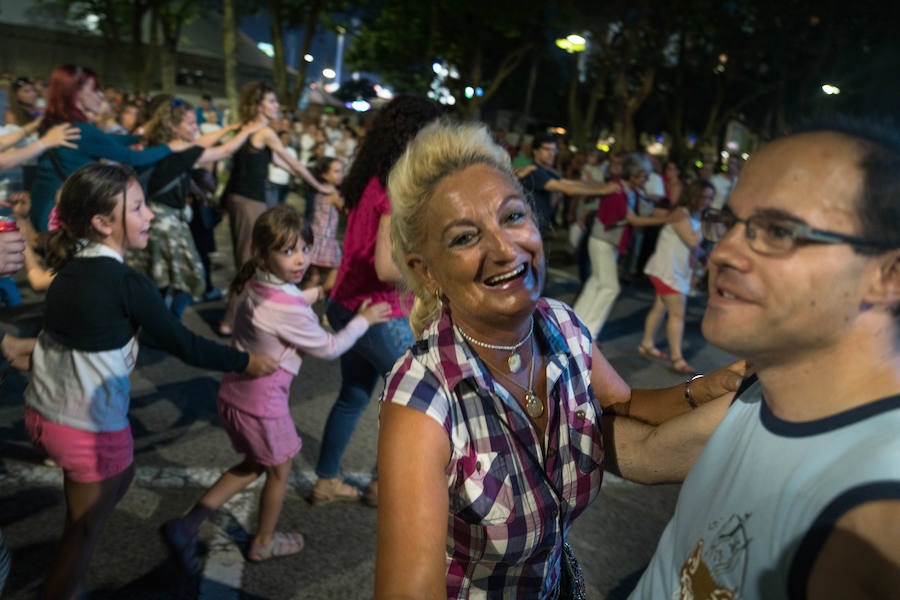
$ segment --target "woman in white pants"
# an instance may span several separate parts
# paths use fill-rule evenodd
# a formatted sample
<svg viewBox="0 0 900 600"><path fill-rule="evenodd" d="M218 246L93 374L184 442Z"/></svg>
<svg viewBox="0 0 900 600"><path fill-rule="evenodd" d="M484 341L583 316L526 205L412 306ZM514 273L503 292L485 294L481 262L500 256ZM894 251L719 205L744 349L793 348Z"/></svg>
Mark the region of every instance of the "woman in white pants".
<svg viewBox="0 0 900 600"><path fill-rule="evenodd" d="M588 243L588 248L591 264L591 272L573 308L575 312L589 329L592 337L596 339L620 291L617 269L618 254L627 244L625 237L626 225L647 226L665 223L670 212L656 208L651 216L643 217L634 214L638 191L649 176L642 163L631 156L623 165L623 178L616 180L621 190L604 196L601 200Z"/></svg>

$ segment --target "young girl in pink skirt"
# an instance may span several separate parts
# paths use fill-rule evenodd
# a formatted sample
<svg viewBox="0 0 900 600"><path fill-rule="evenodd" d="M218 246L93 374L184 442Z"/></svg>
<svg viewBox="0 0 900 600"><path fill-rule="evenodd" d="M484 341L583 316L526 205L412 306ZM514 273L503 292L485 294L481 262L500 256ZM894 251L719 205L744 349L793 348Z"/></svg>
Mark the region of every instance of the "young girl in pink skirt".
<svg viewBox="0 0 900 600"><path fill-rule="evenodd" d="M312 221L312 227L314 242L309 254L310 274L308 280L310 285L321 285L327 295L333 287L337 277L337 269L342 259L341 248L336 236L339 220L339 210L343 209L343 199L337 193L329 194L316 193L314 197L314 211ZM343 180L343 164L338 158L325 157L318 160L312 171L313 176L323 184L330 184L337 189Z"/></svg>
<svg viewBox="0 0 900 600"><path fill-rule="evenodd" d="M218 415L236 450L245 455L243 461L226 471L185 516L164 523L162 530L165 540L182 566L191 574L201 571L197 555L197 531L206 517L263 474L267 477L260 498L257 531L246 556L252 562L298 553L304 548L303 534L276 532L275 528L282 506L292 459L302 446L288 407L290 382L297 374L305 354L332 360L349 349L371 324L386 321L391 310L387 303L364 303L349 324L336 335L322 329L310 305L325 295L319 286L301 291L297 286L309 266L308 245L312 240L300 214L290 206L280 205L267 210L259 217L252 230L253 258L242 267L231 286L231 293L241 295L235 321L233 343L239 349L262 352L279 360L280 368L273 374L257 379L228 375L223 378L218 395Z"/></svg>
<svg viewBox="0 0 900 600"><path fill-rule="evenodd" d="M46 261L56 274L46 294L44 327L33 350L33 375L25 393L25 425L31 441L63 469L66 518L62 536L41 597L54 599L75 597L87 570L95 546L106 521L134 478L133 439L128 420L130 377L138 355L138 328L150 335L158 346L190 364L204 368L246 373L248 378L274 372L277 362L262 355L246 353L196 336L171 315L154 283L122 262L126 251L145 248L152 214L145 204L143 191L131 167L91 163L68 177L61 188L58 206L62 227L51 235Z"/></svg>

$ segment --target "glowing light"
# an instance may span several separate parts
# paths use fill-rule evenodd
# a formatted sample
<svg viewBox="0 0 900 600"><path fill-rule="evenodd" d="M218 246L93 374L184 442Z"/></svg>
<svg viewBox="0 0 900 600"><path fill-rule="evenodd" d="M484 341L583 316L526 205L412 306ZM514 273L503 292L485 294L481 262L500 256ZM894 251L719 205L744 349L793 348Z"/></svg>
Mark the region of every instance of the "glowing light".
<svg viewBox="0 0 900 600"><path fill-rule="evenodd" d="M600 150L604 152L609 152L610 148L610 146L606 144L602 143L598 143L596 147Z"/></svg>
<svg viewBox="0 0 900 600"><path fill-rule="evenodd" d="M828 84L824 84L821 88L824 93L828 95L836 95L840 94L841 90L836 86Z"/></svg>
<svg viewBox="0 0 900 600"><path fill-rule="evenodd" d="M479 97L483 96L483 89L480 87L476 87L475 90L475 95Z"/></svg>
<svg viewBox="0 0 900 600"><path fill-rule="evenodd" d="M741 155L741 159L746 160L750 159L749 158L749 154L747 153L742 153Z"/></svg>
<svg viewBox="0 0 900 600"><path fill-rule="evenodd" d="M324 87L325 91L329 93L332 93L338 90L340 86L338 83L333 82L331 83L325 84Z"/></svg>
<svg viewBox="0 0 900 600"><path fill-rule="evenodd" d="M329 68L325 68L322 72L323 77L330 79L334 78L336 76L336 72L333 69Z"/></svg>
<svg viewBox="0 0 900 600"><path fill-rule="evenodd" d="M371 107L370 103L366 101L361 99L354 100L356 101L346 103L345 106L354 110L358 112L364 112L368 111Z"/></svg>
<svg viewBox="0 0 900 600"><path fill-rule="evenodd" d="M471 99L474 96L475 92L474 88L470 86L467 86L464 90L464 94L467 99Z"/></svg>
<svg viewBox="0 0 900 600"><path fill-rule="evenodd" d="M694 164L697 169L702 168L704 163L702 161L698 160L694 163Z"/></svg>
<svg viewBox="0 0 900 600"><path fill-rule="evenodd" d="M739 146L738 142L731 140L726 143L726 147L731 151L734 152L738 150Z"/></svg>
<svg viewBox="0 0 900 600"><path fill-rule="evenodd" d="M304 56L304 60L309 63L313 62L314 58L313 55L309 54L305 54Z"/></svg>
<svg viewBox="0 0 900 600"><path fill-rule="evenodd" d="M727 159L729 156L729 152L723 150L723 151L720 152L720 155L722 159Z"/></svg>
<svg viewBox="0 0 900 600"><path fill-rule="evenodd" d="M393 92L388 88L382 86L378 84L374 84L374 89L376 96L380 98L389 100L393 98L394 96Z"/></svg>
<svg viewBox="0 0 900 600"><path fill-rule="evenodd" d="M725 63L727 62L728 58L727 54L723 54L725 53L719 55L719 62L724 64Z"/></svg>
<svg viewBox="0 0 900 600"><path fill-rule="evenodd" d="M269 57L274 57L274 48L272 44L265 42L257 42L257 48Z"/></svg>
<svg viewBox="0 0 900 600"><path fill-rule="evenodd" d="M447 104L451 105L455 105L456 101L456 99L455 97L451 95L452 96L447 97Z"/></svg>
<svg viewBox="0 0 900 600"><path fill-rule="evenodd" d="M569 53L581 52L585 50L586 46L586 41L584 37L576 34L571 34L565 38L560 38L555 41L557 47L567 51Z"/></svg>
<svg viewBox="0 0 900 600"><path fill-rule="evenodd" d="M438 62L434 62L432 65L432 69L435 74L441 74L442 70L443 70L442 65Z"/></svg>
<svg viewBox="0 0 900 600"><path fill-rule="evenodd" d="M547 129L549 133L553 133L559 135L565 135L566 133L566 129L562 127L552 127Z"/></svg>

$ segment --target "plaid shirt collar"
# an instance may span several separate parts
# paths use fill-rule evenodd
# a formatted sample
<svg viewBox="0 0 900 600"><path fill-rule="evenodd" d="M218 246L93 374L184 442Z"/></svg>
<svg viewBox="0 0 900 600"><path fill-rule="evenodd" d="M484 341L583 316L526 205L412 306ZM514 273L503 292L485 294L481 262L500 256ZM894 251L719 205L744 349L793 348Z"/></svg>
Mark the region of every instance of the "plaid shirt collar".
<svg viewBox="0 0 900 600"><path fill-rule="evenodd" d="M448 389L453 390L464 380L474 378L480 388L489 390L494 388L493 383L494 379L483 362L456 329L448 312L442 311L441 316L429 326L423 337L423 342L431 351L436 353ZM554 383L567 365L572 353L559 328L550 326L547 320L552 318L550 309L545 299L538 300L534 315L535 321L535 329L548 344L547 356L548 360L547 371L549 378Z"/></svg>

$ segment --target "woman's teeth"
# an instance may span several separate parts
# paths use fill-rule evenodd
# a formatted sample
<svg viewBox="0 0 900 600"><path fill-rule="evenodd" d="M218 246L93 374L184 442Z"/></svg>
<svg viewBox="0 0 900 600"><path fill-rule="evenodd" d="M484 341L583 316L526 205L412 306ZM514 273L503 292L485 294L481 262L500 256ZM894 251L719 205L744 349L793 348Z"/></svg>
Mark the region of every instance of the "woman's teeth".
<svg viewBox="0 0 900 600"><path fill-rule="evenodd" d="M497 285L520 276L524 273L526 266L523 264L516 269L507 273L491 277L485 280L485 284L491 286Z"/></svg>

